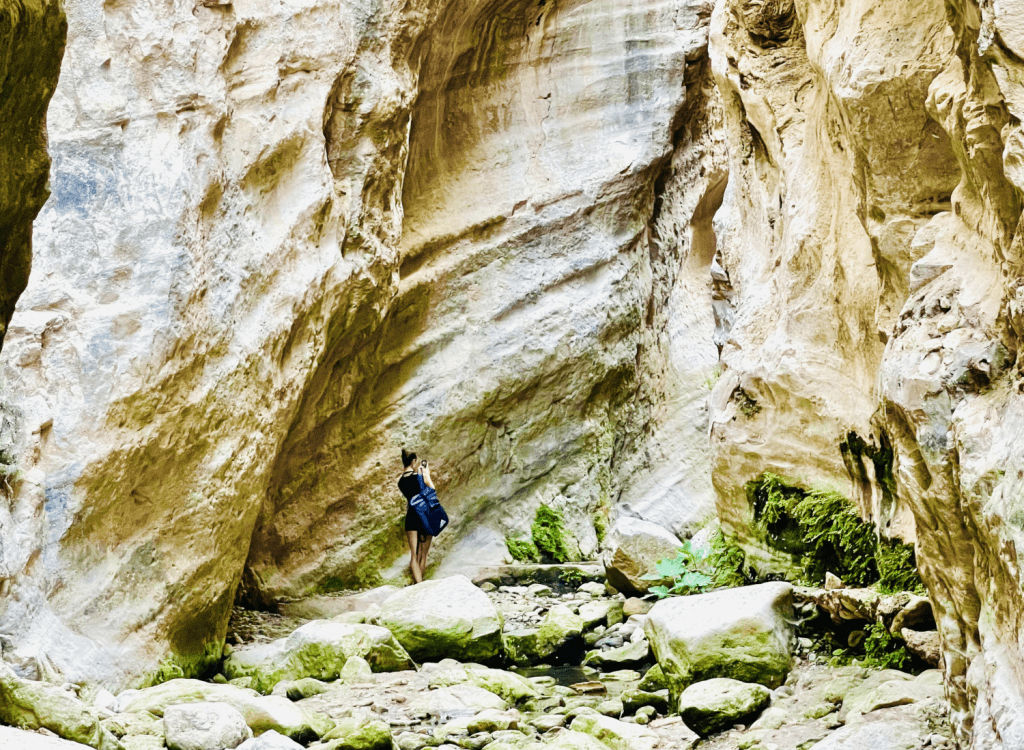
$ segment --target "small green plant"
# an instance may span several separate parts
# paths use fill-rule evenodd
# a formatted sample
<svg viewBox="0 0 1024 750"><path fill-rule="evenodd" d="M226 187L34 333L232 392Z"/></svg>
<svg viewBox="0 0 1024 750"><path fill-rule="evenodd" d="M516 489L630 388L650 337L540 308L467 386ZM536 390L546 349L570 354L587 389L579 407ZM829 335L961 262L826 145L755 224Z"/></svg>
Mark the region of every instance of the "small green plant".
<svg viewBox="0 0 1024 750"><path fill-rule="evenodd" d="M578 589L583 582L583 576L581 572L574 568L564 569L560 577L560 581L569 588Z"/></svg>
<svg viewBox="0 0 1024 750"><path fill-rule="evenodd" d="M654 581L668 579L672 581L671 586L661 585L652 586L650 590L660 598L676 595L686 595L703 592L713 579L709 572L705 571L709 550L704 547L693 548L691 541L687 540L674 558L658 560L655 566L657 572L641 576L642 579Z"/></svg>
<svg viewBox="0 0 1024 750"><path fill-rule="evenodd" d="M924 593L925 588L915 566L914 551L913 546L889 539L879 539L876 554L876 563L879 574L879 589L884 593L895 593L905 591L912 591L916 593Z"/></svg>
<svg viewBox="0 0 1024 750"><path fill-rule="evenodd" d="M720 379L722 374L721 364L716 364L716 365L710 374L702 383L702 387L706 390L711 391Z"/></svg>
<svg viewBox="0 0 1024 750"><path fill-rule="evenodd" d="M536 512L534 521L531 527L531 534L533 543L542 555L559 563L569 562L571 555L566 540L566 532L563 515L560 511L545 505L540 505Z"/></svg>
<svg viewBox="0 0 1024 750"><path fill-rule="evenodd" d="M527 540L511 537L506 537L505 542L510 555L514 560L526 563L539 561L539 553L536 546L531 540Z"/></svg>
<svg viewBox="0 0 1024 750"><path fill-rule="evenodd" d="M904 669L912 662L912 656L906 649L903 641L891 635L883 623L876 622L867 627L867 636L864 641L864 650L865 654L864 665L888 669Z"/></svg>
<svg viewBox="0 0 1024 750"><path fill-rule="evenodd" d="M656 564L656 573L642 575L643 580L672 580L671 587L661 584L651 587L651 592L662 598L675 595L685 595L704 592L715 589L742 586L748 581L744 572L745 554L741 548L723 535L719 529L710 538L707 545L694 547L691 540L687 540L674 558L659 560Z"/></svg>

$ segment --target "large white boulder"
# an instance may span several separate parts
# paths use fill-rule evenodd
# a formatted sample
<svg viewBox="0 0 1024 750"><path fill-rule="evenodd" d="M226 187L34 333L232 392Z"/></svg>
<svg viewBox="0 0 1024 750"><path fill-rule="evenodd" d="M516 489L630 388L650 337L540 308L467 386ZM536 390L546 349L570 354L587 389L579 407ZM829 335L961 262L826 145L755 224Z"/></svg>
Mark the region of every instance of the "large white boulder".
<svg viewBox="0 0 1024 750"><path fill-rule="evenodd" d="M657 524L632 517L621 517L614 523L605 540L606 548L602 556L608 581L618 590L628 594L643 595L658 581L643 580L643 575L656 573L655 565L660 559L674 558L683 544L676 536Z"/></svg>
<svg viewBox="0 0 1024 750"><path fill-rule="evenodd" d="M165 710L163 718L167 749L172 750L231 750L252 737L252 733L241 713L233 707L224 703L192 703L172 706Z"/></svg>
<svg viewBox="0 0 1024 750"><path fill-rule="evenodd" d="M658 602L648 614L645 629L653 651L675 696L692 683L719 677L728 677L745 682L759 683L773 688L781 685L790 669L794 616L791 585L787 583L773 582L752 586L721 590L705 594L669 598Z"/></svg>
<svg viewBox="0 0 1024 750"><path fill-rule="evenodd" d="M494 657L501 651L502 616L485 592L481 591L465 576L457 575L442 579L428 581L399 590L383 602L377 622L389 629L412 657L420 661L435 660L451 657L463 661L484 661Z"/></svg>

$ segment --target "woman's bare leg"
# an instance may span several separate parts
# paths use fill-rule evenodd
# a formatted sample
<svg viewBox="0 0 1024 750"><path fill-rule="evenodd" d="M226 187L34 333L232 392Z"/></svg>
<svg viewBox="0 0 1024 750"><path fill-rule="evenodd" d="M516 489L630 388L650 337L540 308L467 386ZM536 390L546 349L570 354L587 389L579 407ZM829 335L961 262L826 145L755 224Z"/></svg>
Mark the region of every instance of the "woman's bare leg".
<svg viewBox="0 0 1024 750"><path fill-rule="evenodd" d="M418 562L421 573L421 576L425 575L427 568L427 556L433 537L424 535L420 537L418 551Z"/></svg>
<svg viewBox="0 0 1024 750"><path fill-rule="evenodd" d="M419 564L418 531L407 531L408 544L410 549L410 569L414 583L420 583L423 579L422 572L423 568Z"/></svg>

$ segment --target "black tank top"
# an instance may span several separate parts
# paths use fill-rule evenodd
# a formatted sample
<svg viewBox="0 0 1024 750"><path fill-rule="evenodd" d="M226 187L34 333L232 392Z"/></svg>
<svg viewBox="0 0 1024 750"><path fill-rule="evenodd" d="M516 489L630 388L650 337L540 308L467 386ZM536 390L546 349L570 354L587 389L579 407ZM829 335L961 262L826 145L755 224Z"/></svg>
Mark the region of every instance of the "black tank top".
<svg viewBox="0 0 1024 750"><path fill-rule="evenodd" d="M416 473L412 473L401 476L398 482L398 487L408 501L420 493L420 486Z"/></svg>

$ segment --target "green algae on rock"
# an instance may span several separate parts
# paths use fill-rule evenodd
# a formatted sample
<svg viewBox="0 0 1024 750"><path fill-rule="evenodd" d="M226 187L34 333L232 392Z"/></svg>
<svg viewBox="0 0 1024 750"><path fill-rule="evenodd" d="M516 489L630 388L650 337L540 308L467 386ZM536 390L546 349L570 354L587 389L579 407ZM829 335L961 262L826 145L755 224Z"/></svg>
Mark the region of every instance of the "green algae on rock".
<svg viewBox="0 0 1024 750"><path fill-rule="evenodd" d="M389 629L413 658L423 661L436 660L455 655L466 661L485 661L496 657L501 652L501 636L504 619L487 595L473 584L465 576L458 575L447 578L427 581L398 591L384 601L377 619L380 624Z"/></svg>
<svg viewBox="0 0 1024 750"><path fill-rule="evenodd" d="M65 739L101 750L123 750L122 746L112 734L101 726L99 716L92 708L59 687L41 682L25 680L17 676L6 664L0 663L0 723L30 730L45 729Z"/></svg>
<svg viewBox="0 0 1024 750"><path fill-rule="evenodd" d="M790 669L794 614L791 586L787 583L773 582L695 595L660 600L651 610L645 623L645 631L674 696L693 683L716 677L729 677L746 682L760 683L773 688L781 685Z"/></svg>
<svg viewBox="0 0 1024 750"><path fill-rule="evenodd" d="M302 625L286 638L267 644L260 644L234 650L224 663L224 673L229 679L252 678L251 687L262 693L269 693L281 681L312 677L322 680L338 680L350 657L362 657L377 671L393 671L412 668L413 661L387 628L371 625L315 620Z"/></svg>

